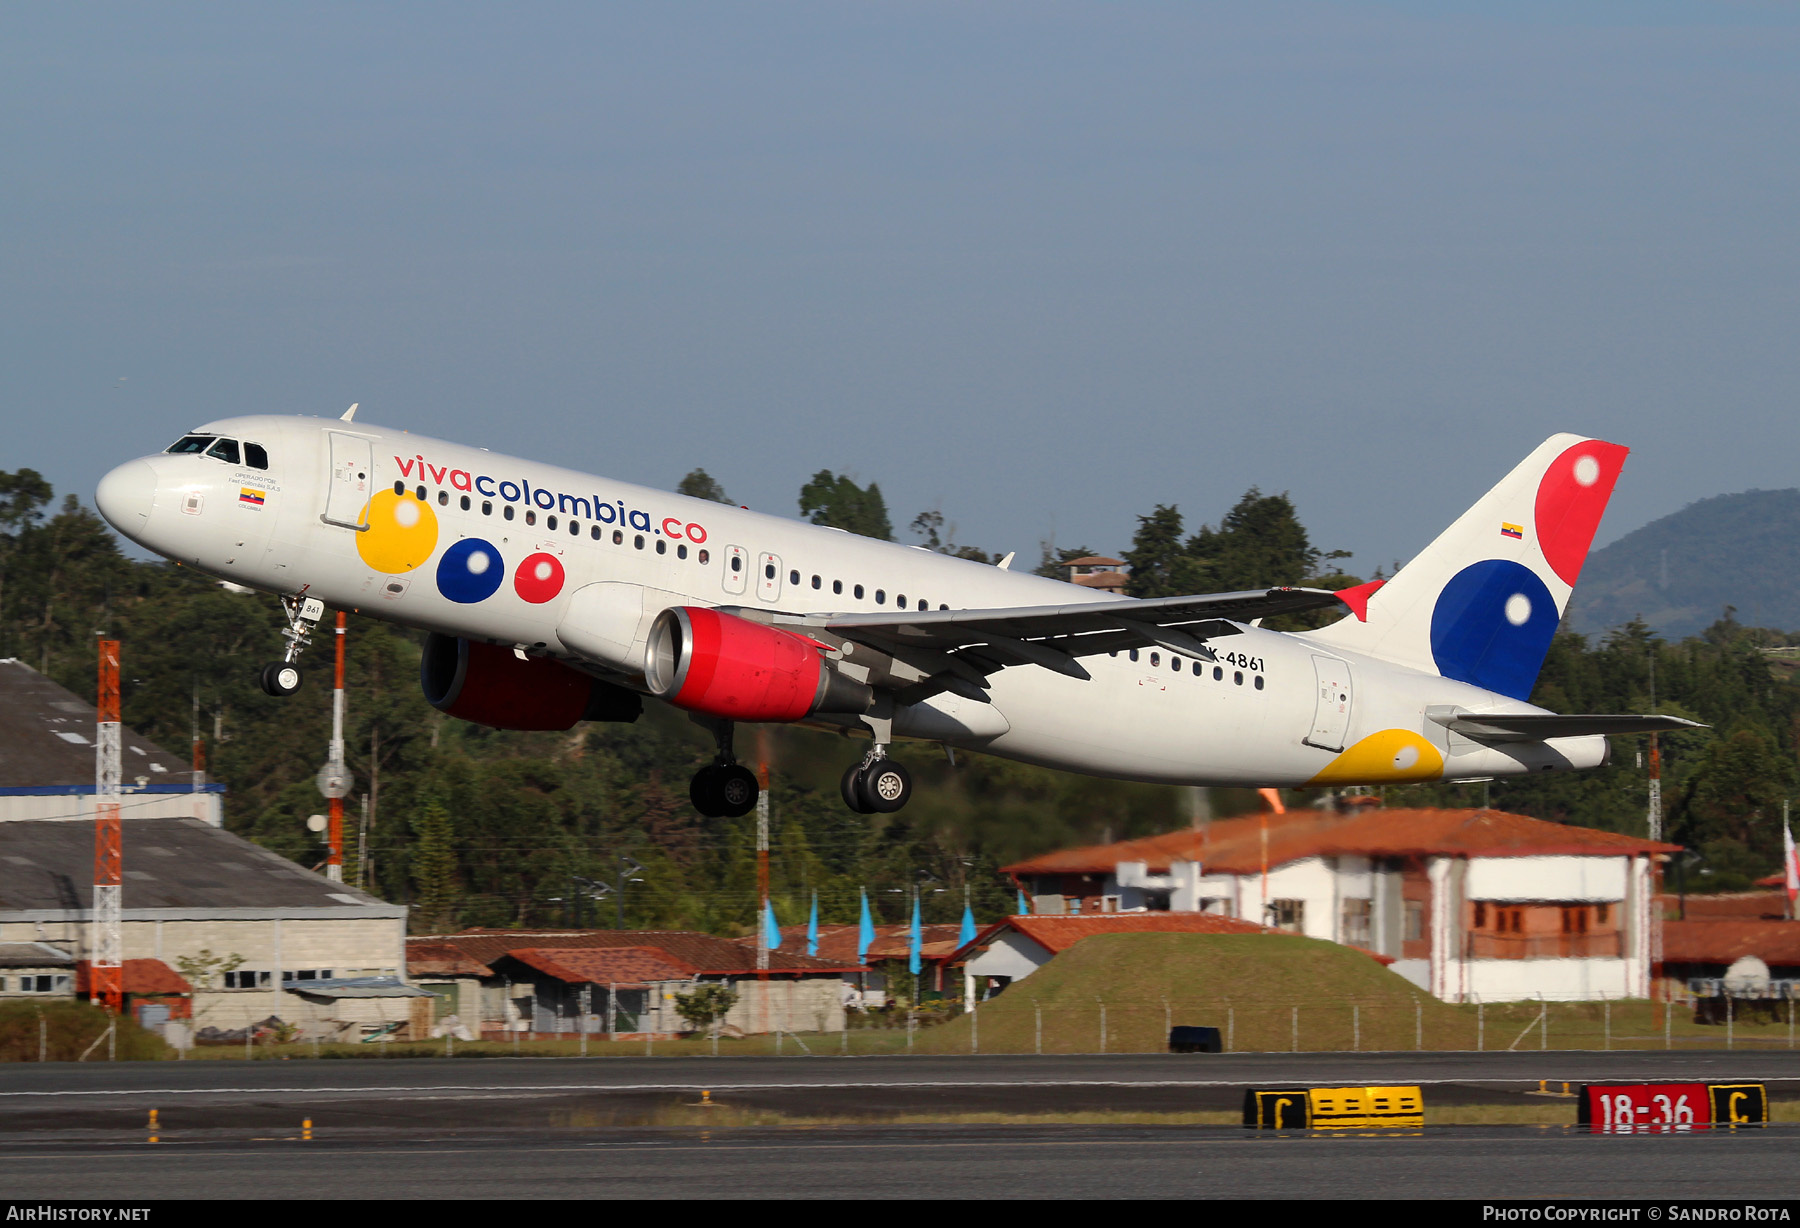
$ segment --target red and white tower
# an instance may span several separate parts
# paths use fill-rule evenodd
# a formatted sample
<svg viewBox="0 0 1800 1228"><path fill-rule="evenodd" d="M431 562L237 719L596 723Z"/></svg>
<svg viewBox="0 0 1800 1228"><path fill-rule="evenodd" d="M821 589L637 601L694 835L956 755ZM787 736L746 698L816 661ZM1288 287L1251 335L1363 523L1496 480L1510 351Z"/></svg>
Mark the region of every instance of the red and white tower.
<svg viewBox="0 0 1800 1228"><path fill-rule="evenodd" d="M122 892L122 833L119 806L121 766L119 640L99 640L96 746L96 790L95 869L90 972L90 1001L115 1013L123 1011Z"/></svg>

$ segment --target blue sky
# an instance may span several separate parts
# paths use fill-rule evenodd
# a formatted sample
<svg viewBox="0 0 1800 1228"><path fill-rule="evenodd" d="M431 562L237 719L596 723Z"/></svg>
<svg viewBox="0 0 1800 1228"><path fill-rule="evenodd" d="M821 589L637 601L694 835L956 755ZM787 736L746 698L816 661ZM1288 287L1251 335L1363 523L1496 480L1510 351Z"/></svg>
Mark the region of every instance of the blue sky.
<svg viewBox="0 0 1800 1228"><path fill-rule="evenodd" d="M792 515L799 485L824 466L882 482L897 524L939 507L966 541L1034 558L1041 537L1117 551L1154 502L1213 521L1249 486L1291 491L1319 545L1352 549L1363 571L1416 550L1543 436L1566 428L1634 447L1602 539L1721 491L1793 486L1800 345L1800 39L1791 5L1260 4L5 6L0 15L0 469L31 465L87 498L102 471L206 418L245 411L334 415L355 400L369 419L666 487L701 464L742 503Z"/></svg>

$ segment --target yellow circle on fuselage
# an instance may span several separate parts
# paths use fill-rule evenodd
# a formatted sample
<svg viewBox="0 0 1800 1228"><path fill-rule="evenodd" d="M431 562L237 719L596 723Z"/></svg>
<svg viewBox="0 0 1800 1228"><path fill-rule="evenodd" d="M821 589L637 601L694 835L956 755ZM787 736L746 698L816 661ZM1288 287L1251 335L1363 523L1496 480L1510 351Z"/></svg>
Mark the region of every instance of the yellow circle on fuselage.
<svg viewBox="0 0 1800 1228"><path fill-rule="evenodd" d="M1387 729L1367 736L1341 753L1310 781L1309 785L1365 784L1398 781L1438 779L1442 774L1444 762L1441 752L1429 741L1417 733L1401 729Z"/></svg>
<svg viewBox="0 0 1800 1228"><path fill-rule="evenodd" d="M358 553L364 562L374 570L391 574L408 572L422 566L431 556L439 539L437 519L430 505L411 496L383 490L372 497L365 509L365 518L369 527L356 535Z"/></svg>

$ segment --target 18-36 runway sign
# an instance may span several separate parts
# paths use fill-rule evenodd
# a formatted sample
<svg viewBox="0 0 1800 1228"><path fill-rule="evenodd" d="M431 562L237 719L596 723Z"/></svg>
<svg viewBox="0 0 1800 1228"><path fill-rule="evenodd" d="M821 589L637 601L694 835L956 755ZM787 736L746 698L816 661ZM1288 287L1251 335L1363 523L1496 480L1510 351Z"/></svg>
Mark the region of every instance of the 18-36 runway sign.
<svg viewBox="0 0 1800 1228"><path fill-rule="evenodd" d="M1761 1124L1768 1122L1767 1088L1761 1083L1711 1084L1695 1083L1658 1083L1650 1084L1592 1084L1583 1086L1578 1101L1578 1123L1609 1132L1661 1133L1698 1127Z"/></svg>

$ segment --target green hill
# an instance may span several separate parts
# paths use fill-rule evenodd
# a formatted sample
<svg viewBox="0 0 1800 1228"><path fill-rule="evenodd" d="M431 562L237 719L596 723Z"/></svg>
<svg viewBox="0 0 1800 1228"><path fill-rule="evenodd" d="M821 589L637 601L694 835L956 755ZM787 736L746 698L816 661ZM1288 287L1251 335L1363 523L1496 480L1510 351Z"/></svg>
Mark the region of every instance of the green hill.
<svg viewBox="0 0 1800 1228"><path fill-rule="evenodd" d="M1140 1052L1164 1049L1167 1024L1213 1026L1230 1031L1229 1050L1412 1049L1421 1038L1424 1049L1475 1048L1476 1022L1471 1012L1440 1002L1358 950L1328 942L1288 935L1116 934L1086 938L978 1009L979 1051L1031 1053L1037 1049L1041 1017L1042 1052ZM921 1034L918 1045L923 1052L966 1053L970 1048L970 1019L962 1017ZM1101 1040L1102 1008L1105 1014L1105 1044Z"/></svg>
<svg viewBox="0 0 1800 1228"><path fill-rule="evenodd" d="M1696 634L1719 619L1726 604L1736 608L1736 620L1747 625L1790 630L1800 629L1800 489L1733 493L1702 500L1638 529L1588 557L1571 603L1570 616L1577 630L1595 634L1639 616L1664 638L1676 639Z"/></svg>

